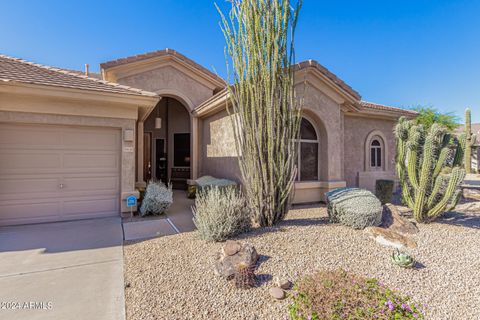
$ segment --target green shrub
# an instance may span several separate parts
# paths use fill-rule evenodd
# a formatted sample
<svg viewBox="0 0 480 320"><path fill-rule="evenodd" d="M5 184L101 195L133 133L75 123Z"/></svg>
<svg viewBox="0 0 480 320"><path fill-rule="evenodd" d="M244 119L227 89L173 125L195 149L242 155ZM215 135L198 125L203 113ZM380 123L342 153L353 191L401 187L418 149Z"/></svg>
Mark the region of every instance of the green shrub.
<svg viewBox="0 0 480 320"><path fill-rule="evenodd" d="M331 272L319 272L301 279L294 287L293 302L289 307L289 316L290 320L351 319L425 319L422 311L408 296L404 296L386 287L375 279L368 279L347 273L340 270Z"/></svg>
<svg viewBox="0 0 480 320"><path fill-rule="evenodd" d="M145 193L140 209L140 216L153 215L157 215L165 213L172 203L173 201L173 194L171 185L167 186L161 182L151 181L148 185L145 191Z"/></svg>
<svg viewBox="0 0 480 320"><path fill-rule="evenodd" d="M394 185L394 181L392 180L376 180L376 190L375 188L377 198L380 200L382 204L390 203L392 202Z"/></svg>
<svg viewBox="0 0 480 320"><path fill-rule="evenodd" d="M370 191L356 188L340 188L326 193L328 214L331 222L338 223L358 229L363 229L369 226L377 226L381 224L383 208L380 201Z"/></svg>
<svg viewBox="0 0 480 320"><path fill-rule="evenodd" d="M195 205L192 209L194 216L193 221L198 231L201 238L208 241L223 241L231 237L249 229L250 225L250 216L246 207L245 199L241 193L236 187L230 186L225 187L215 187L199 190L196 196Z"/></svg>

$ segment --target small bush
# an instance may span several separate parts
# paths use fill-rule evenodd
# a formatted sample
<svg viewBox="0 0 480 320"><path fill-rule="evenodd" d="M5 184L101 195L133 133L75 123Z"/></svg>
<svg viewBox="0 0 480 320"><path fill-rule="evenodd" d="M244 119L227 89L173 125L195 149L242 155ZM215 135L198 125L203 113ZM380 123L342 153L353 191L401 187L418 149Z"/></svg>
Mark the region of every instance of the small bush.
<svg viewBox="0 0 480 320"><path fill-rule="evenodd" d="M226 187L214 187L201 190L198 190L195 202L195 206L192 209L194 216L193 221L202 239L209 241L223 241L231 237L249 229L250 225L250 216L246 207L245 199L237 188L232 186Z"/></svg>
<svg viewBox="0 0 480 320"><path fill-rule="evenodd" d="M319 272L301 279L294 287L293 302L289 307L289 316L290 320L351 319L424 319L424 315L418 306L408 296L404 296L386 287L375 279L368 279L349 274L342 270L331 272Z"/></svg>
<svg viewBox="0 0 480 320"><path fill-rule="evenodd" d="M376 226L380 225L382 218L382 213L383 209L380 201L369 191L356 188L340 188L326 193L328 214L331 222L338 223L358 229L363 229L369 226Z"/></svg>
<svg viewBox="0 0 480 320"><path fill-rule="evenodd" d="M154 181L148 183L145 193L140 209L140 216L152 215L156 215L163 214L169 208L173 201L173 194L171 185L167 186L161 182L152 182Z"/></svg>
<svg viewBox="0 0 480 320"><path fill-rule="evenodd" d="M392 203L394 185L394 181L392 180L376 180L376 195L379 200L380 200L381 204Z"/></svg>

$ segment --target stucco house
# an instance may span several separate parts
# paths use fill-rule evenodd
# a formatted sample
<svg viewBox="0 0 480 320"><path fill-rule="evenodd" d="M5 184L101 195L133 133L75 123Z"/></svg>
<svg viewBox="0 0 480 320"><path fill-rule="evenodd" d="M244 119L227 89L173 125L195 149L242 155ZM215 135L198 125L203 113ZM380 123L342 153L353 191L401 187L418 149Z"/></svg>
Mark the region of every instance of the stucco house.
<svg viewBox="0 0 480 320"><path fill-rule="evenodd" d="M176 188L184 188L186 180L206 175L240 180L230 119L226 110L229 99L225 80L174 50L167 49L102 63L100 76L92 75L40 65L0 54L0 225L6 225L111 216L126 212L125 199L152 178L172 182ZM324 192L342 186L358 186L373 190L376 179L394 179L394 147L393 126L400 116L414 117L415 112L363 101L358 93L316 61L305 61L296 65L296 87L305 101L301 131L298 180L295 185L295 203L322 201Z"/></svg>

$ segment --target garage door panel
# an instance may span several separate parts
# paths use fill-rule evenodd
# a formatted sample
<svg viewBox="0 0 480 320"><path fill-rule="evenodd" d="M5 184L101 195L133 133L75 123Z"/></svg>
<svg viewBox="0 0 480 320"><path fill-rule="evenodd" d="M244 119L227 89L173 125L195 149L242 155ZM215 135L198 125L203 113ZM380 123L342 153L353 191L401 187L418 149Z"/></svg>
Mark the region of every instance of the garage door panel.
<svg viewBox="0 0 480 320"><path fill-rule="evenodd" d="M59 188L58 187L60 182L59 178L51 177L12 177L13 178L0 179L0 189L2 190L0 194L0 199L5 199L6 200L14 198L46 197L50 197L58 195Z"/></svg>
<svg viewBox="0 0 480 320"><path fill-rule="evenodd" d="M114 196L115 197L100 198L96 197L96 198L75 199L71 200L65 199L63 202L63 212L64 216L69 216L93 213L106 214L114 214L119 211L117 207L119 201L118 197Z"/></svg>
<svg viewBox="0 0 480 320"><path fill-rule="evenodd" d="M120 136L119 132L105 131L99 130L93 133L87 130L77 130L72 132L67 132L63 135L64 141L64 145L70 147L74 146L78 149L85 150L119 150L119 143L118 143Z"/></svg>
<svg viewBox="0 0 480 320"><path fill-rule="evenodd" d="M39 219L51 217L56 217L60 216L60 205L59 201L53 200L49 201L42 201L38 202L26 201L5 201L2 205L1 214L0 225L3 225L2 222L4 220L25 219L32 218L32 212L36 214L33 217Z"/></svg>
<svg viewBox="0 0 480 320"><path fill-rule="evenodd" d="M120 211L120 176L121 130L89 127L71 127L40 125L0 124L0 225L6 225L67 220L118 215Z"/></svg>
<svg viewBox="0 0 480 320"><path fill-rule="evenodd" d="M37 147L47 148L50 146L57 146L61 144L62 138L59 129L55 129L46 127L34 127L27 125L3 125L0 129L0 145L3 147L7 147L15 149L21 149L31 147L39 148Z"/></svg>
<svg viewBox="0 0 480 320"><path fill-rule="evenodd" d="M34 170L34 171L46 169L55 169L61 167L61 155L57 153L47 153L44 151L38 152L3 152L0 155L0 173L7 173L14 172L20 170Z"/></svg>
<svg viewBox="0 0 480 320"><path fill-rule="evenodd" d="M67 170L70 169L81 169L86 168L105 169L109 169L115 172L117 172L119 168L119 163L118 154L116 153L102 154L104 153L77 153L73 154L69 153L64 155L63 160L63 168Z"/></svg>
<svg viewBox="0 0 480 320"><path fill-rule="evenodd" d="M104 177L92 176L90 177L64 177L63 181L65 186L62 191L67 193L70 192L78 192L80 191L92 193L101 192L103 193L108 192L115 194L117 194L119 189L119 176L108 177ZM92 190L92 185L94 187Z"/></svg>

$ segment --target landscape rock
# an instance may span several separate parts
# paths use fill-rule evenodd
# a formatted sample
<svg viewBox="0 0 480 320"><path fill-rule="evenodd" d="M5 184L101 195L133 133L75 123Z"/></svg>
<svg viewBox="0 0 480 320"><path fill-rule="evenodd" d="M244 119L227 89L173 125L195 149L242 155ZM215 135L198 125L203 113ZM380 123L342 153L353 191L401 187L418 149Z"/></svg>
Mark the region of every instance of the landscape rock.
<svg viewBox="0 0 480 320"><path fill-rule="evenodd" d="M225 248L228 246L235 247L234 243L228 243L223 247L222 251L217 254L217 257L215 262L214 269L215 274L229 279L233 276L236 271L241 264L251 267L254 267L258 259L258 255L254 246L249 243L243 243L232 241L239 245L239 250L235 253L231 255L227 255L227 250L231 253L230 249Z"/></svg>
<svg viewBox="0 0 480 320"><path fill-rule="evenodd" d="M287 279L279 278L277 278L275 282L276 285L282 289L287 290L288 290L292 287L292 283Z"/></svg>
<svg viewBox="0 0 480 320"><path fill-rule="evenodd" d="M269 289L269 294L274 298L278 300L281 300L285 298L285 293L283 289L279 287L273 287Z"/></svg>
<svg viewBox="0 0 480 320"><path fill-rule="evenodd" d="M389 229L392 231L399 233L403 235L408 235L417 234L419 231L416 225L405 218L401 216L400 212L395 205L391 204L386 204L383 209L382 222L381 227Z"/></svg>
<svg viewBox="0 0 480 320"><path fill-rule="evenodd" d="M480 200L480 189L468 188L464 188L463 191L463 198L471 200Z"/></svg>
<svg viewBox="0 0 480 320"><path fill-rule="evenodd" d="M226 243L223 248L225 255L231 256L234 255L240 251L241 247L240 243L236 242L238 241L227 240Z"/></svg>
<svg viewBox="0 0 480 320"><path fill-rule="evenodd" d="M417 248L417 243L412 239L407 236L401 234L392 230L379 227L367 227L364 231L365 233L376 241L381 245L388 246L400 249L404 247L413 248Z"/></svg>

